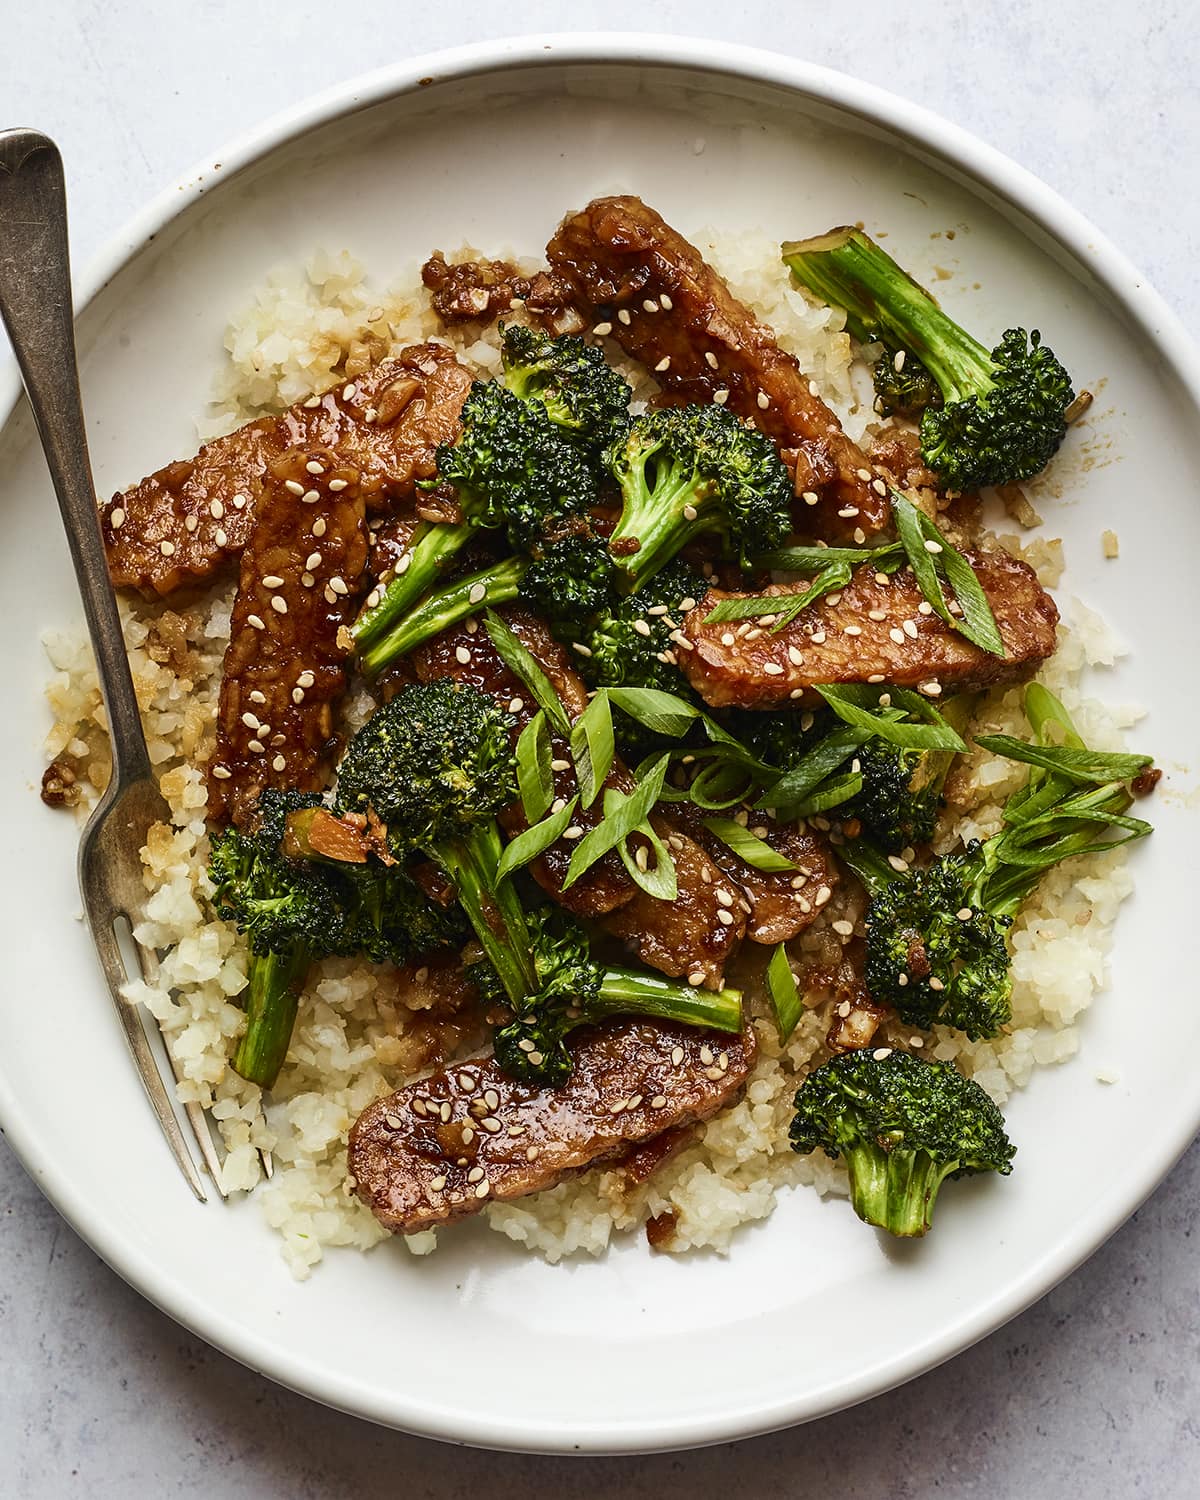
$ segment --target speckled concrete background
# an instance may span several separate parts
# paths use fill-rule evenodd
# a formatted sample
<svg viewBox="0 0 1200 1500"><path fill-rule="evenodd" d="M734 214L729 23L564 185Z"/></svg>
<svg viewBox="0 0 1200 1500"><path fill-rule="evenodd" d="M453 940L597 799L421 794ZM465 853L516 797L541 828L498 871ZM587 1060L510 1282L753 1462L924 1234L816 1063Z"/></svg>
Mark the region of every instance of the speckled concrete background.
<svg viewBox="0 0 1200 1500"><path fill-rule="evenodd" d="M280 1390L194 1340L129 1290L67 1228L0 1144L0 1495L26 1500L203 1494L209 1500L249 1497L471 1497L656 1495L662 1500L814 1494L894 1500L917 1496L1176 1500L1200 1494L1200 1303L1192 1227L1200 1213L1200 1148L1194 1148L1146 1207L1092 1261L1033 1309L952 1364L866 1406L803 1429L705 1452L643 1459L559 1460L459 1451L376 1429ZM1132 255L1194 330L1200 334L1200 285L1192 270L1200 225L1195 166L1200 157L1200 59L1195 0L1165 0L1140 8L1105 0L860 0L854 7L654 0L560 3L334 6L314 0L199 0L151 9L135 0L0 0L0 124L34 123L56 135L73 163L73 232L80 263L153 192L230 134L310 92L394 57L483 37L544 29L640 29L707 34L805 56L897 89L966 125L1058 187Z"/></svg>

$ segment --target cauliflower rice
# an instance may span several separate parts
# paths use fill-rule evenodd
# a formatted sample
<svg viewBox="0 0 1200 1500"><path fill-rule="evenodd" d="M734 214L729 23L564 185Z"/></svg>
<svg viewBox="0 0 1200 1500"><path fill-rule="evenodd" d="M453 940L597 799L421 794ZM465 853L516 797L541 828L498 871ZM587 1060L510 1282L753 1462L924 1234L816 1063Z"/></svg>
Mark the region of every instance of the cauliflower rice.
<svg viewBox="0 0 1200 1500"><path fill-rule="evenodd" d="M358 961L328 960L314 966L302 999L287 1064L268 1100L227 1065L245 1017L236 1000L247 981L244 942L209 906L203 763L211 747L232 589L184 611L127 599L122 606L129 652L150 750L173 821L153 828L142 854L149 899L138 939L163 954L158 983L129 985L128 999L146 1006L159 1022L181 1075L179 1098L209 1108L224 1144L224 1188L255 1193L294 1276L304 1279L329 1246L370 1247L388 1234L346 1187L346 1150L351 1123L372 1100L406 1081L404 1034L419 1018L420 996L402 994L392 972ZM756 1022L761 1053L742 1100L702 1127L695 1141L639 1188L629 1189L621 1170L599 1170L528 1199L484 1210L491 1227L552 1261L577 1252L601 1254L613 1236L668 1211L678 1220L670 1248L728 1250L738 1226L770 1215L781 1187L807 1183L823 1195L847 1192L845 1169L820 1154L798 1158L787 1145L792 1096L806 1069L824 1058L832 1001L808 1009L785 1047L766 1018ZM344 380L396 347L439 337L482 377L495 375L500 363L494 329L473 340L437 322L412 270L396 292L372 292L362 269L345 251L273 276L231 324L206 438ZM919 1037L897 1021L880 1040L954 1062L1001 1104L1041 1066L1061 1062L1078 1050L1077 1021L1106 982L1108 953L1118 908L1133 887L1122 850L1050 871L1012 928L1015 1015L1006 1035L976 1044L943 1027ZM759 235L707 235L698 243L801 362L856 440L869 431L873 413L838 312L810 307L779 272L776 247ZM48 631L44 643L54 670L46 692L55 721L45 748L75 772L87 803L106 783L109 766L105 721L90 648L82 629ZM1077 602L1067 607L1058 652L1040 676L1063 699L1091 744L1115 749L1139 712L1080 697L1083 669L1111 665L1119 651L1101 618ZM954 784L953 831L944 841L995 832L1003 799L1024 778L1024 768L977 751ZM976 724L991 733L1028 734L1019 688L989 694ZM1062 572L1059 543L1038 540L1022 549L1048 585ZM824 923L846 916L861 929L862 910L841 893L825 910ZM644 370L625 364L640 399L656 389ZM415 1254L434 1250L437 1234L430 1230L405 1241ZM366 715L371 701L363 693L349 704L352 720ZM260 1151L272 1153L275 1176L264 1186ZM815 928L798 945L821 939Z"/></svg>

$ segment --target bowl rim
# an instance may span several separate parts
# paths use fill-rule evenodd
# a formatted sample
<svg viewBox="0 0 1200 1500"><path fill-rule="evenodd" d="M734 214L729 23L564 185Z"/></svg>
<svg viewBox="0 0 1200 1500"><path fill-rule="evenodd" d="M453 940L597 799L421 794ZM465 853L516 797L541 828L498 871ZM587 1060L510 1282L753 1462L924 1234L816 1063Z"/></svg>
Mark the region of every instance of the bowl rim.
<svg viewBox="0 0 1200 1500"><path fill-rule="evenodd" d="M510 36L415 56L338 83L246 129L164 189L104 244L75 279L77 314L88 306L137 253L206 194L315 128L429 86L523 69L588 65L687 69L775 86L880 126L1005 201L1036 225L1102 286L1192 392L1200 389L1200 351L1176 315L1118 248L1056 190L966 129L877 85L808 61L730 42L652 33L580 32ZM107 1265L161 1310L238 1361L313 1399L384 1425L442 1440L491 1449L564 1453L638 1453L695 1447L757 1435L818 1418L874 1397L936 1367L1003 1325L1044 1295L1099 1248L1157 1187L1200 1129L1200 1092L1175 1131L1132 1183L1114 1184L1063 1241L1028 1267L1006 1290L983 1301L938 1335L827 1387L819 1400L782 1397L768 1407L731 1408L720 1428L682 1416L618 1424L584 1421L576 1428L502 1425L485 1415L431 1409L403 1393L383 1393L294 1354L282 1344L248 1332L206 1304L122 1234L117 1216L105 1222L93 1216L52 1160L41 1153L36 1132L17 1104L0 1069L0 1123L23 1166L55 1207ZM20 380L10 353L0 358L0 432L6 428L21 400Z"/></svg>

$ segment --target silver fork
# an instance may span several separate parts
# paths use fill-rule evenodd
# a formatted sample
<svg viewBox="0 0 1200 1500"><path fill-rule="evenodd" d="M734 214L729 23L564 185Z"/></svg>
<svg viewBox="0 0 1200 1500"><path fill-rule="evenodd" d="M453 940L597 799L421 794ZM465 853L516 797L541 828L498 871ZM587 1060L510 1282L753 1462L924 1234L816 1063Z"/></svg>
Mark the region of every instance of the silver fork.
<svg viewBox="0 0 1200 1500"><path fill-rule="evenodd" d="M120 928L134 928L147 900L139 856L151 824L170 821L170 812L152 774L100 529L81 406L74 339L63 166L56 144L36 130L18 129L0 132L0 314L16 354L61 511L92 642L109 725L113 765L110 781L83 833L79 851L79 879L88 922L120 1022L148 1096L173 1155L198 1200L206 1201L205 1191L137 1007L121 999L120 988L131 978L121 952ZM206 1115L197 1104L188 1104L184 1113L209 1174L223 1198L219 1162ZM157 974L157 957L131 942L146 980Z"/></svg>

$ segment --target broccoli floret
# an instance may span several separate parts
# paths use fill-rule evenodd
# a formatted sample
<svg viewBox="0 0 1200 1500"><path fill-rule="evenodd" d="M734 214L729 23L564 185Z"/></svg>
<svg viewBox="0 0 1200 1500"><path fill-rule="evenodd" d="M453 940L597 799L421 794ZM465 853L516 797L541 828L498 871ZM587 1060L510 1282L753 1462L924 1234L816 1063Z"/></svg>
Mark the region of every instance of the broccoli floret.
<svg viewBox="0 0 1200 1500"><path fill-rule="evenodd" d="M293 860L281 851L287 815L320 802L318 797L266 789L259 799L256 822L248 831L228 827L211 837L209 874L214 886L214 907L221 918L235 923L248 938L251 947L245 996L247 1025L232 1062L236 1073L266 1089L273 1084L285 1059L295 1019L299 993L313 956L344 951L348 925L330 876L307 860Z"/></svg>
<svg viewBox="0 0 1200 1500"><path fill-rule="evenodd" d="M522 908L510 882L496 880L496 867L503 847L495 815L517 796L513 734L517 723L491 695L446 678L429 683L407 685L354 734L339 767L336 797L341 811L372 813L386 826L389 846L399 858L418 850L439 863L454 883L458 900L512 1001L528 994L534 982Z"/></svg>
<svg viewBox="0 0 1200 1500"><path fill-rule="evenodd" d="M405 555L406 569L391 579L376 602L362 612L351 631L361 654L399 627L418 600L441 579L452 560L480 527L505 531L514 549L526 550L544 536L555 536L575 516L596 503L595 466L582 446L563 437L541 400L522 400L498 381L475 383L462 409L462 433L455 444L442 444L437 451L437 482L453 485L463 517L462 524L421 522Z"/></svg>
<svg viewBox="0 0 1200 1500"><path fill-rule="evenodd" d="M624 378L608 365L600 348L585 343L578 335L554 337L518 324L502 328L502 355L505 386L523 400L542 401L552 422L564 434L595 452L612 442L628 420L630 389Z"/></svg>
<svg viewBox="0 0 1200 1500"><path fill-rule="evenodd" d="M1015 1149L1008 1138L1000 1111L980 1086L946 1062L925 1062L908 1053L878 1049L847 1052L812 1071L795 1096L796 1113L790 1131L792 1148L804 1156L821 1147L830 1157L846 1156L853 1210L866 1222L898 1236L921 1236L929 1230L938 1193L943 1180L985 1172L1010 1173Z"/></svg>
<svg viewBox="0 0 1200 1500"><path fill-rule="evenodd" d="M675 661L676 643L674 639L684 616L706 595L709 586L703 576L676 557L659 570L635 595L621 595L611 590L603 608L597 612L583 639L591 654L582 661L580 670L591 686L623 686L656 688L682 696L690 696Z"/></svg>
<svg viewBox="0 0 1200 1500"><path fill-rule="evenodd" d="M862 779L862 789L838 809L840 817L857 817L867 834L888 852L898 852L907 846L925 843L932 838L940 812L943 775L930 775L931 763L950 763L945 753L903 749L877 738L867 742L855 754L854 762Z"/></svg>
<svg viewBox="0 0 1200 1500"><path fill-rule="evenodd" d="M1029 780L1006 801L1001 830L985 841L972 840L959 852L940 856L924 867L896 869L870 839L845 840L837 852L868 889L865 981L872 998L891 1005L907 1023L925 1028L941 1023L963 1030L972 1040L994 1036L1011 1018L1012 977L1006 936L1016 913L1047 869L1072 856L1109 846L1104 835L1117 829L1122 840L1144 836L1150 825L1126 815L1133 798L1126 781L1148 762L1145 757L1087 751L1062 705L1038 683L1026 689L1026 711L1036 729L1033 746L1007 737L981 738L980 745L1033 766Z"/></svg>
<svg viewBox="0 0 1200 1500"><path fill-rule="evenodd" d="M324 956L364 956L374 962L404 963L412 957L461 940L466 932L458 909L437 907L399 864L387 867L376 861L358 865L291 855L285 835L291 818L324 805L320 796L267 789L260 794L254 824L248 831L230 827L212 835L209 874L214 886L214 906L220 918L234 922L250 942L250 956L246 996L247 1026L232 1063L236 1072L263 1087L271 1087L284 1061L295 1019L298 994L312 960Z"/></svg>
<svg viewBox="0 0 1200 1500"><path fill-rule="evenodd" d="M523 578L521 594L546 621L560 640L584 642L592 619L607 609L615 595L614 574L606 543L589 530L539 547Z"/></svg>
<svg viewBox="0 0 1200 1500"><path fill-rule="evenodd" d="M792 482L773 442L758 430L745 426L728 408L712 404L656 409L634 419L627 432L608 449L604 460L622 492L622 515L610 539L610 551L630 590L638 589L687 543L706 532L718 538L728 553L746 564L751 556L778 546L791 529Z"/></svg>
<svg viewBox="0 0 1200 1500"><path fill-rule="evenodd" d="M494 1050L498 1064L510 1077L542 1087L559 1087L569 1078L574 1064L566 1040L574 1028L616 1015L638 1014L731 1032L741 1030L741 995L737 990L705 991L645 972L626 968L605 968L594 962L584 931L561 909L545 908L530 920L537 988L517 1006L515 1019L495 1031Z"/></svg>
<svg viewBox="0 0 1200 1500"><path fill-rule="evenodd" d="M866 985L873 998L891 1002L906 1022L925 1029L939 1023L957 1027L974 1040L996 1035L1011 1018L1012 981L1006 935L1012 923L1012 914L985 909L987 864L984 846L975 840L962 853L938 858L931 865L887 884L871 901L867 921Z"/></svg>
<svg viewBox="0 0 1200 1500"><path fill-rule="evenodd" d="M1011 327L991 351L958 326L902 268L861 230L842 227L817 238L783 245L783 258L798 282L819 299L846 312L848 329L858 340L882 342L890 371L877 372L877 388L885 401L915 399L905 388L913 381L916 401L923 401L920 430L923 459L953 490L966 491L1028 479L1042 471L1058 449L1066 432L1065 414L1075 397L1070 376L1049 348L1042 345L1039 333ZM928 400L922 370L937 387L941 401ZM899 374L894 367L900 353L905 355ZM910 359L918 366L904 379Z"/></svg>

